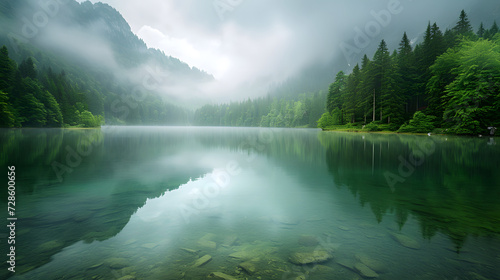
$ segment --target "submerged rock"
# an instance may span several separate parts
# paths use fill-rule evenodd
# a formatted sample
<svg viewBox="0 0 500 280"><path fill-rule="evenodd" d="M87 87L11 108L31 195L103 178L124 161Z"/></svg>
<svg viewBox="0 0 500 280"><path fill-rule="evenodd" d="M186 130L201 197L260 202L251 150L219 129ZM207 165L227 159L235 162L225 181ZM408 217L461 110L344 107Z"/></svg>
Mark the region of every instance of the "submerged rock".
<svg viewBox="0 0 500 280"><path fill-rule="evenodd" d="M194 267L199 267L209 262L210 260L211 262L212 257L210 255L206 255L202 257L197 260L193 266Z"/></svg>
<svg viewBox="0 0 500 280"><path fill-rule="evenodd" d="M359 262L354 265L355 270L358 271L361 276L368 278L377 278L379 275L374 271L367 266L362 263Z"/></svg>
<svg viewBox="0 0 500 280"><path fill-rule="evenodd" d="M354 261L353 261L349 259L337 259L336 257L336 263L352 271L357 271L354 268Z"/></svg>
<svg viewBox="0 0 500 280"><path fill-rule="evenodd" d="M287 225L298 225L299 223L300 222L296 219L284 216L273 216L272 219L272 221L278 224Z"/></svg>
<svg viewBox="0 0 500 280"><path fill-rule="evenodd" d="M104 261L110 268L115 269L120 269L128 266L129 264L128 260L124 258L109 258Z"/></svg>
<svg viewBox="0 0 500 280"><path fill-rule="evenodd" d="M193 254L197 254L199 251L200 250L196 250L187 248L181 248L181 250L185 251L185 252Z"/></svg>
<svg viewBox="0 0 500 280"><path fill-rule="evenodd" d="M232 276L225 274L221 272L214 272L209 275L209 276L213 277L217 279L230 280L238 280Z"/></svg>
<svg viewBox="0 0 500 280"><path fill-rule="evenodd" d="M350 228L342 225L341 225L339 226L338 227L338 228L344 231L350 231Z"/></svg>
<svg viewBox="0 0 500 280"><path fill-rule="evenodd" d="M249 259L253 257L255 255L251 253L246 251L239 251L231 254L228 256L237 259Z"/></svg>
<svg viewBox="0 0 500 280"><path fill-rule="evenodd" d="M239 263L239 268L240 267L246 272L250 275L253 275L256 271L256 267L254 263L247 261L248 262L244 262L240 264Z"/></svg>
<svg viewBox="0 0 500 280"><path fill-rule="evenodd" d="M235 235L229 235L231 236L227 236L222 243L222 247L223 246L229 247L234 245L237 241L238 237Z"/></svg>
<svg viewBox="0 0 500 280"><path fill-rule="evenodd" d="M100 267L105 263L101 262L99 263L98 263L87 268L87 270L90 270L95 269Z"/></svg>
<svg viewBox="0 0 500 280"><path fill-rule="evenodd" d="M62 249L63 246L64 248L64 243L60 241L55 240L53 241L46 242L42 244L37 248L42 252L48 252L57 250Z"/></svg>
<svg viewBox="0 0 500 280"><path fill-rule="evenodd" d="M210 240L213 240L216 236L215 234L211 233L207 233L202 237L200 239Z"/></svg>
<svg viewBox="0 0 500 280"><path fill-rule="evenodd" d="M306 246L317 246L319 243L318 239L316 236L308 235L301 235L298 240L299 245Z"/></svg>
<svg viewBox="0 0 500 280"><path fill-rule="evenodd" d="M129 275L125 276L122 277L117 279L118 280L136 280L137 278L133 276Z"/></svg>
<svg viewBox="0 0 500 280"><path fill-rule="evenodd" d="M298 265L310 264L315 263L322 263L327 261L331 259L332 257L327 251L321 250L317 250L319 251L309 252L296 252L292 254L289 258L290 262L291 262Z"/></svg>
<svg viewBox="0 0 500 280"><path fill-rule="evenodd" d="M420 249L421 247L419 243L415 240L409 237L402 234L394 233L392 233L393 238L403 246L408 248L415 249Z"/></svg>
<svg viewBox="0 0 500 280"><path fill-rule="evenodd" d="M158 246L157 244L153 243L145 243L147 244L143 244L141 247L148 249L152 249Z"/></svg>
<svg viewBox="0 0 500 280"><path fill-rule="evenodd" d="M211 233L208 233L206 234L198 240L198 243L200 246L212 249L216 249L216 242L212 241L212 240L215 236L215 235Z"/></svg>
<svg viewBox="0 0 500 280"><path fill-rule="evenodd" d="M199 241L198 239L198 244L203 247L204 247L211 249L216 249L216 243L213 241L204 239L200 239Z"/></svg>
<svg viewBox="0 0 500 280"><path fill-rule="evenodd" d="M380 261L374 259L364 254L356 254L355 257L358 260L362 263L367 266L371 269L375 271L380 273L385 271L386 269L385 265Z"/></svg>

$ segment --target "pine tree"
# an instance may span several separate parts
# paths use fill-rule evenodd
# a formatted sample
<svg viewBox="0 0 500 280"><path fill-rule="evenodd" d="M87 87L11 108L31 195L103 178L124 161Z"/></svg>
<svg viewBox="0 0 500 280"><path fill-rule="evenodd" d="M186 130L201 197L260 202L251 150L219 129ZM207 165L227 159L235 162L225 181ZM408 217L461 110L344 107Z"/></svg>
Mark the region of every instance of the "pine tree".
<svg viewBox="0 0 500 280"><path fill-rule="evenodd" d="M22 78L24 78L28 77L32 79L36 79L37 75L36 68L35 70L35 65L32 58L30 57L27 59L22 61L18 68L21 74Z"/></svg>
<svg viewBox="0 0 500 280"><path fill-rule="evenodd" d="M356 113L359 109L360 97L359 93L360 75L360 69L358 64L353 68L353 72L348 76L346 84L345 96L344 99L343 110L347 120L352 123L356 122Z"/></svg>
<svg viewBox="0 0 500 280"><path fill-rule="evenodd" d="M372 64L367 55L365 54L362 60L360 75L359 93L360 97L360 103L359 105L361 109L365 125L368 121L368 118L373 110L373 91L374 93L373 86L372 77L370 76L371 68Z"/></svg>
<svg viewBox="0 0 500 280"><path fill-rule="evenodd" d="M480 26L478 30L477 34L479 38L483 38L485 34L485 30L486 31L482 22L481 22Z"/></svg>
<svg viewBox="0 0 500 280"><path fill-rule="evenodd" d="M385 40L382 40L374 56L370 76L372 77L374 92L375 111L378 111L381 121L383 118L384 109L383 107L384 101L383 99L385 94L388 89L388 74L390 70L391 65L391 61L389 52ZM376 116L376 112L372 112L374 119Z"/></svg>
<svg viewBox="0 0 500 280"><path fill-rule="evenodd" d="M445 49L444 45L443 34L435 22L432 26L431 30L432 36L431 47L432 63L434 62L437 57L443 53L444 53Z"/></svg>
<svg viewBox="0 0 500 280"><path fill-rule="evenodd" d="M485 31L485 33L484 38L489 39L491 40L500 30L495 20L491 28L490 29Z"/></svg>
<svg viewBox="0 0 500 280"><path fill-rule="evenodd" d="M9 99L8 94L1 91L0 92L0 127L13 127L15 124L15 120L16 118L12 108L9 103Z"/></svg>
<svg viewBox="0 0 500 280"><path fill-rule="evenodd" d="M463 10L462 10L460 15L459 20L454 28L454 30L457 34L458 35L467 35L473 32L472 26L471 25L468 19L468 17L465 11Z"/></svg>
<svg viewBox="0 0 500 280"><path fill-rule="evenodd" d="M410 40L408 38L406 32L405 32L399 46L397 58L397 67L398 65L397 73L399 73L398 81L397 81L400 86L401 95L405 100L405 111L407 115L411 115L415 108L415 106L411 106L417 101L415 100L416 96L417 90L415 86L416 82L416 69L414 55Z"/></svg>
<svg viewBox="0 0 500 280"><path fill-rule="evenodd" d="M327 111L331 113L335 108L341 109L342 103L342 102L341 98L345 88L347 75L345 75L343 71L341 71L336 74L335 82L330 85L327 100Z"/></svg>
<svg viewBox="0 0 500 280"><path fill-rule="evenodd" d="M6 46L3 46L0 50L0 90L7 92L11 86L16 68L15 62L9 58L9 54L8 50Z"/></svg>

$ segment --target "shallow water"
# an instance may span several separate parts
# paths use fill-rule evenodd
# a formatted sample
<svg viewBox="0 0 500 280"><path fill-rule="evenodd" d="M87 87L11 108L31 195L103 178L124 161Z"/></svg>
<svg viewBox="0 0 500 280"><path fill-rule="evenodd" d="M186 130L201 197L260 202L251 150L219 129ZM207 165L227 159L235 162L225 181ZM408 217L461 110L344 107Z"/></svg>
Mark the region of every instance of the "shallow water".
<svg viewBox="0 0 500 280"><path fill-rule="evenodd" d="M380 279L500 279L500 145L490 138L474 138L322 132L317 130L291 129L166 127L104 127L99 130L70 130L48 129L0 130L2 166L16 165L16 274L8 273L5 263L0 274L0 278L21 279L183 279L216 279L220 272L237 279L360 279L376 275ZM6 241L2 238L1 253L8 252ZM2 193L2 209L7 209L6 196Z"/></svg>

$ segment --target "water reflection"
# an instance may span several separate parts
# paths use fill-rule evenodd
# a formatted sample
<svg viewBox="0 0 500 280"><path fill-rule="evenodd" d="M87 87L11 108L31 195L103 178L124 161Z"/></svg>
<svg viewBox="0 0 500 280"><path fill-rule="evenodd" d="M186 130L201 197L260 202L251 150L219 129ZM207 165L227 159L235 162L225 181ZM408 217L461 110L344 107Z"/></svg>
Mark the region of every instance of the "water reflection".
<svg viewBox="0 0 500 280"><path fill-rule="evenodd" d="M8 155L1 158L2 166L15 163L19 172L19 242L18 277L29 279L48 279L64 277L109 279L132 276L142 279L202 279L216 271L247 279L279 279L307 275L308 279L354 278L360 273L353 266L363 255L376 256L386 269L380 269L384 279L408 279L408 273L426 279L460 274L459 268L491 277L497 275L494 264L500 260L497 253L500 216L497 200L500 190L499 175L495 173L500 153L498 145L489 145L484 139L371 134L325 133L316 130L217 128L106 127L100 130L0 130L1 142ZM316 246L330 249L335 259L318 268L294 265L288 260L298 250L315 250ZM260 272L250 275L239 267L243 260L229 256L243 253L251 255ZM55 161L71 169L60 181L53 167ZM417 243L420 249L412 251L401 245L401 234ZM197 269L192 267L196 259L208 254L213 258L209 263ZM403 161L416 163L413 171L399 169ZM400 264L402 257L414 264L411 269ZM467 265L458 257L457 251L465 251ZM432 149L422 144L432 138ZM71 150L82 158L78 161ZM425 273L417 267L429 268Z"/></svg>
<svg viewBox="0 0 500 280"><path fill-rule="evenodd" d="M362 205L369 204L378 222L388 213L395 213L394 218L401 230L411 214L419 221L423 237L430 239L439 232L446 234L455 244L457 252L462 247L468 235L479 236L497 236L500 232L500 205L497 200L500 195L500 177L495 167L499 165L499 147L489 145L482 139L435 136L384 135L372 134L364 135L344 133L323 133L318 136L326 151L327 165L336 185L347 187L357 196Z"/></svg>

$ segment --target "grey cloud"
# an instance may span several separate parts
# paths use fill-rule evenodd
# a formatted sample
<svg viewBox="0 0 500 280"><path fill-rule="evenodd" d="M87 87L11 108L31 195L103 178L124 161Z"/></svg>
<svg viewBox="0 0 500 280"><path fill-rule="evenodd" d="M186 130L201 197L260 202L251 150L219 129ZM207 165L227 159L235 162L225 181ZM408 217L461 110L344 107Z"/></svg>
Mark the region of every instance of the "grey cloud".
<svg viewBox="0 0 500 280"><path fill-rule="evenodd" d="M377 18L372 15L388 9L388 5L398 4L402 11L396 14L392 14L387 26L381 26L378 34L369 38L369 44L359 49L359 57L366 52L370 58L381 39L387 39L390 49L396 48L405 30L411 38L417 38L425 29L427 22L436 22L443 29L452 27L456 21L461 9L471 12L470 19L477 26L482 19L480 14L493 11L492 6L500 7L496 0L445 0L441 1L429 0L371 0L332 1L324 0L309 1L303 0L238 0L219 0L228 3L237 3L224 11L224 19L220 18L214 6L219 1L183 0L160 1L154 0L134 1L112 0L104 0L122 13L136 33L144 25L150 26L169 36L177 38L186 38L194 47L203 49L211 41L221 41L220 47L214 51L227 56L234 62L227 80L221 79L218 85L200 85L198 95L206 99L215 101L244 99L263 95L267 93L267 84L279 82L316 63L335 63L340 70L349 70L348 62L345 58L340 47L342 42L353 45L357 27L363 31L370 22L377 22ZM277 29L289 33L273 43L268 43L274 38L278 38Z"/></svg>

